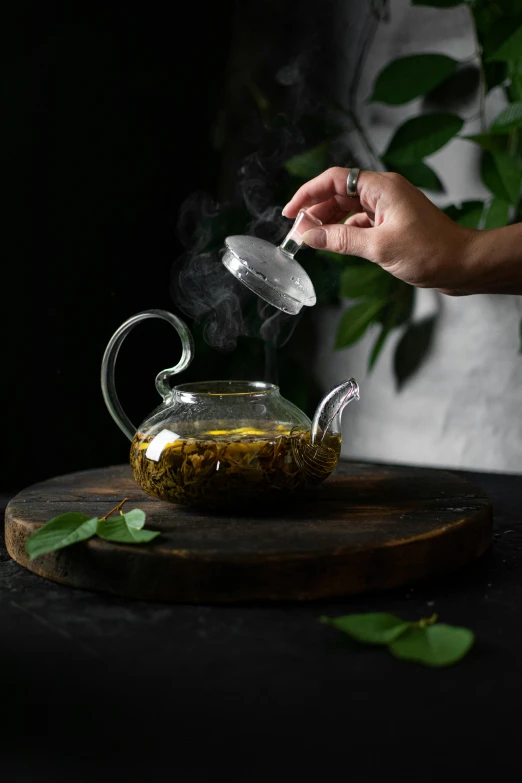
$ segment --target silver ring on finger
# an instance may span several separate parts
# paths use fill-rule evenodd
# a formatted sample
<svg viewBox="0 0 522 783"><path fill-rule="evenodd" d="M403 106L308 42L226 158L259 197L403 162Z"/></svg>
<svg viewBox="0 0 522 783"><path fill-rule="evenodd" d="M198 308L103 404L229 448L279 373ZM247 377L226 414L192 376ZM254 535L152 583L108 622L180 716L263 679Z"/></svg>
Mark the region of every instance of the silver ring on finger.
<svg viewBox="0 0 522 783"><path fill-rule="evenodd" d="M358 197L357 189L357 185L358 179L360 172L360 168L351 168L348 175L347 180L346 187L347 197L354 198Z"/></svg>

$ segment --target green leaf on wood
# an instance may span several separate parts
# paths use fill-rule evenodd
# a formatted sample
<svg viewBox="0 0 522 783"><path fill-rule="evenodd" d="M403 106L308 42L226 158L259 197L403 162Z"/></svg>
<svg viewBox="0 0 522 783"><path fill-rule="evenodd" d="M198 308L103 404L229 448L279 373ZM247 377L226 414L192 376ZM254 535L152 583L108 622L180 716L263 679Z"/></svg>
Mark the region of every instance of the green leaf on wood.
<svg viewBox="0 0 522 783"><path fill-rule="evenodd" d="M335 348L339 349L347 347L358 341L363 336L370 324L374 322L378 314L386 304L386 300L370 300L362 301L352 306L344 313L339 324L336 336Z"/></svg>
<svg viewBox="0 0 522 783"><path fill-rule="evenodd" d="M384 613L367 613L365 614L355 614L333 618L325 617L320 618L321 622L332 626L360 642L373 645L388 645L411 627L412 623L401 619L392 614Z"/></svg>
<svg viewBox="0 0 522 783"><path fill-rule="evenodd" d="M436 316L429 316L417 322L410 322L396 347L394 355L394 372L398 389L402 389L405 384L416 372L428 354L432 343L436 320Z"/></svg>
<svg viewBox="0 0 522 783"><path fill-rule="evenodd" d="M487 57L486 61L490 62L495 61L514 61L522 59L522 26L519 26L500 46L495 52Z"/></svg>
<svg viewBox="0 0 522 783"><path fill-rule="evenodd" d="M142 529L143 523L140 529L135 526L137 520L136 516L131 517L131 521L127 521L126 515L115 516L99 522L97 532L98 536L106 540L113 542L134 544L141 543L146 543L157 537L160 533L157 531L153 531ZM140 512L144 515L144 512Z"/></svg>
<svg viewBox="0 0 522 783"><path fill-rule="evenodd" d="M380 73L376 79L371 101L395 105L403 104L425 94L443 81L454 72L457 66L457 61L445 55L437 54L421 54L398 58L386 66Z"/></svg>
<svg viewBox="0 0 522 783"><path fill-rule="evenodd" d="M471 141L488 151L506 151L507 149L508 139L506 135L502 133L488 133L484 133L461 137L462 139Z"/></svg>
<svg viewBox="0 0 522 783"><path fill-rule="evenodd" d="M407 165L394 164L394 170L406 178L414 186L435 192L444 193L444 187L435 171L422 161L413 164Z"/></svg>
<svg viewBox="0 0 522 783"><path fill-rule="evenodd" d="M462 127L464 121L456 115L447 113L431 113L409 119L396 131L382 159L388 164L406 165L416 163L435 152L456 136Z"/></svg>
<svg viewBox="0 0 522 783"><path fill-rule="evenodd" d="M388 649L396 657L404 660L416 662L433 667L443 667L451 665L462 659L472 648L474 641L474 633L466 628L455 627L444 624L435 624L423 628L413 626L408 629L396 639L390 643Z"/></svg>
<svg viewBox="0 0 522 783"><path fill-rule="evenodd" d="M512 103L497 115L491 126L491 131L498 133L507 133L513 129L522 126L522 101Z"/></svg>
<svg viewBox="0 0 522 783"><path fill-rule="evenodd" d="M509 216L510 204L495 197L494 196L488 208L483 228L486 229L493 229L503 227L508 224Z"/></svg>
<svg viewBox="0 0 522 783"><path fill-rule="evenodd" d="M289 158L284 164L284 168L293 176L307 180L314 178L323 171L327 166L327 160L329 143L326 141L307 151Z"/></svg>
<svg viewBox="0 0 522 783"><path fill-rule="evenodd" d="M123 516L128 526L132 527L139 530L143 528L146 520L146 515L144 511L140 509L134 509L124 513Z"/></svg>
<svg viewBox="0 0 522 783"><path fill-rule="evenodd" d="M66 547L72 544L92 537L96 533L98 518L89 518L87 515L75 512L70 512L54 518L38 529L27 539L25 549L31 561L40 555Z"/></svg>
<svg viewBox="0 0 522 783"><path fill-rule="evenodd" d="M351 265L347 266L342 270L340 278L340 294L346 298L355 299L362 297L373 298L377 297L381 299L385 297L389 289L391 276L377 264L368 261L365 265Z"/></svg>
<svg viewBox="0 0 522 783"><path fill-rule="evenodd" d="M463 202L460 206L450 205L443 210L451 219L459 225L470 228L478 228L481 220L484 209L484 202L474 200Z"/></svg>
<svg viewBox="0 0 522 783"><path fill-rule="evenodd" d="M502 152L485 152L482 159L482 165L481 169L482 179L487 188L498 198L511 204L517 204L520 197L520 193L522 182L522 172L517 160L506 153Z"/></svg>

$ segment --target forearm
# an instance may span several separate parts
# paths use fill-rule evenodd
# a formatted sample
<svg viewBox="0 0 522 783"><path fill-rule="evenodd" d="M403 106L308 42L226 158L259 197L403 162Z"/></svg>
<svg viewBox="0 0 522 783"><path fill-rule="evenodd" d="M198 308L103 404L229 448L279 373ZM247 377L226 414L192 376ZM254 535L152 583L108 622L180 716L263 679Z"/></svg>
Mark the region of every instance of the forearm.
<svg viewBox="0 0 522 783"><path fill-rule="evenodd" d="M469 268L470 273L468 293L473 294L487 293L504 294L517 294L522 295L522 222L507 227L491 230L474 232L470 243Z"/></svg>

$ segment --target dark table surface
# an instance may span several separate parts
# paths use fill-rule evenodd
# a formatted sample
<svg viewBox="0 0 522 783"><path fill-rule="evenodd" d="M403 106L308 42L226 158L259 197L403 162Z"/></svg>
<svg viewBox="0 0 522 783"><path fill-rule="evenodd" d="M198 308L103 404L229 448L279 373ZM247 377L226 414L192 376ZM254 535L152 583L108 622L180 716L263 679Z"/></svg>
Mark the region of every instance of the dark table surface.
<svg viewBox="0 0 522 783"><path fill-rule="evenodd" d="M2 545L0 549L0 656L2 676L0 719L0 769L10 772L9 781L114 779L140 780L191 775L189 780L206 781L223 774L232 781L331 780L341 775L348 780L375 780L391 775L422 780L462 779L462 773L499 781L522 778L522 490L522 476L462 473L487 492L493 501L495 528L493 548L476 563L442 578L385 593L305 604L210 606L165 605L126 600L67 588L41 579L11 561ZM441 621L474 629L477 646L463 662L446 669L430 669L396 660L381 649L356 646L317 619L323 614L336 614L385 610L413 620L437 612Z"/></svg>

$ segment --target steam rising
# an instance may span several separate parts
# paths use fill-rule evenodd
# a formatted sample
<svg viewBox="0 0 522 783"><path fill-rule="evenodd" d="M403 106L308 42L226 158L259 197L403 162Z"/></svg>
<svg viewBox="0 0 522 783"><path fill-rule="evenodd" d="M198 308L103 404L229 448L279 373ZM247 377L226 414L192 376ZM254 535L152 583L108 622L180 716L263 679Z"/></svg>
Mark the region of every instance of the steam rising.
<svg viewBox="0 0 522 783"><path fill-rule="evenodd" d="M175 262L172 278L172 296L180 310L202 326L206 343L219 350L230 351L234 349L240 336L256 337L264 340L266 357L265 380L277 381L277 350L288 342L299 320L299 316L290 316L263 301L238 281L220 262L224 251L224 236L215 237L215 226L231 204L217 204L205 193L194 193L183 204L178 217L178 233L186 252ZM281 123L276 132L266 133L260 128L250 129L259 143L256 151L243 159L237 172L234 205L243 205L250 218L237 230L227 232L231 234L242 233L258 237L278 245L289 230L290 222L281 216L282 204L274 204L274 184L280 176L282 163L297 152L302 150L304 140L299 130L298 113L294 104L291 124ZM303 71L304 64L301 54L295 61L279 69L275 75L276 82L285 87L292 87L303 110L305 106Z"/></svg>
<svg viewBox="0 0 522 783"><path fill-rule="evenodd" d="M218 350L229 351L235 349L239 336L261 337L266 343L267 363L266 374L273 378L276 374L275 354L291 337L299 318L284 313L260 299L239 282L221 263L221 257L225 251L224 246L209 250L213 240L212 223L228 205L219 206L205 193L194 193L183 203L178 220L178 236L187 250L174 266L172 281L172 294L175 302L182 312L203 326L203 335L207 343ZM280 165L280 154L270 156L263 162L257 153L245 159L238 173L238 186L242 200L252 218L244 233L265 239L277 245L289 230L289 223L281 215L281 205L270 205L272 193L269 183L273 169Z"/></svg>

